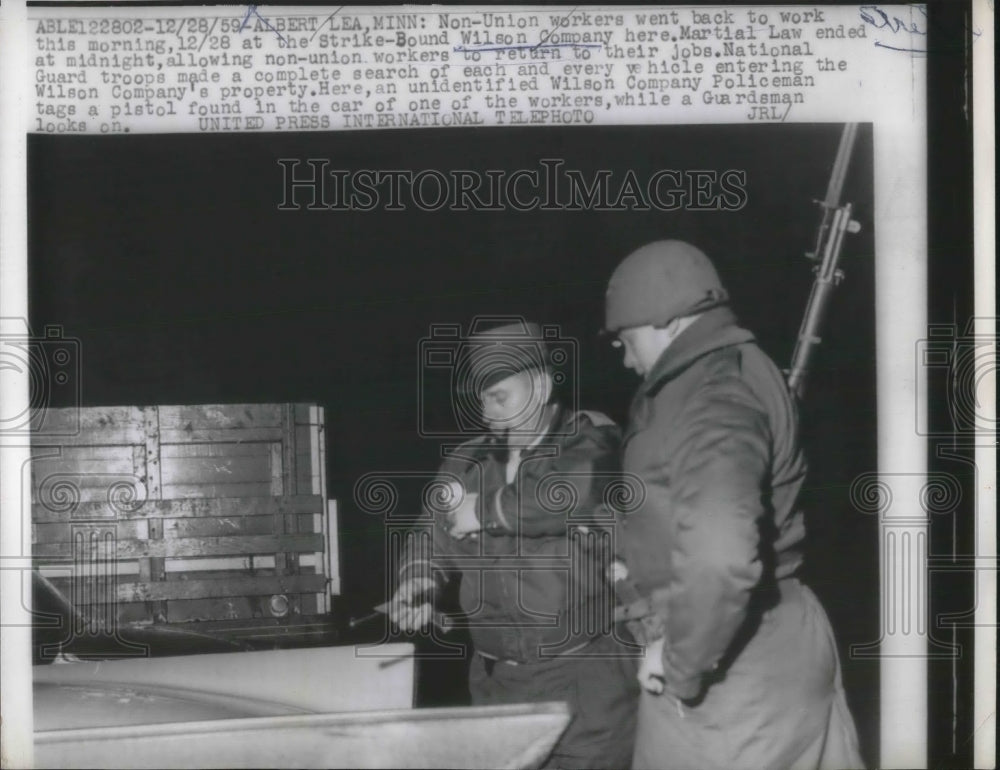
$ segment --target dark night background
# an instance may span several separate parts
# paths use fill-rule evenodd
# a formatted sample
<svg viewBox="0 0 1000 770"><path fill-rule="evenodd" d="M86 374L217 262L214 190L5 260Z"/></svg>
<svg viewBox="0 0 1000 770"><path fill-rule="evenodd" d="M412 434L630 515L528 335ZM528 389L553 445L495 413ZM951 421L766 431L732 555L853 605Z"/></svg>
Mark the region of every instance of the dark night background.
<svg viewBox="0 0 1000 770"><path fill-rule="evenodd" d="M418 435L419 342L435 323L467 323L476 314L521 314L559 327L580 345L580 404L623 420L636 380L599 336L605 283L615 265L636 246L664 236L691 240L714 258L741 319L782 367L788 363L813 276L803 253L813 245L819 210L813 200L824 195L842 126L801 125L386 131L295 134L29 138L30 309L33 330L55 323L81 342L83 405L270 402L314 402L326 407L329 493L340 505L342 595L335 608L338 624L385 599L383 526L380 518L362 513L352 500L353 485L366 472L415 470L431 474L437 465L438 444ZM874 270L871 126L862 126L844 193L863 229L845 242L842 264L847 277L835 296L802 411L803 435L812 468L804 500L811 535L805 578L823 600L840 642L846 684L868 761L874 761L878 730L878 661L849 659L848 646L878 640L877 519L854 511L847 493L854 477L877 469L874 348ZM746 170L747 205L740 212L447 212L278 211L284 188L279 158L329 158L331 169L536 169L541 158L557 158L589 178L597 168L612 169L615 181L631 168L642 181L657 169ZM440 701L449 691L442 680L461 681L445 664L428 664L423 680ZM432 388L426 410L446 410L449 392Z"/></svg>

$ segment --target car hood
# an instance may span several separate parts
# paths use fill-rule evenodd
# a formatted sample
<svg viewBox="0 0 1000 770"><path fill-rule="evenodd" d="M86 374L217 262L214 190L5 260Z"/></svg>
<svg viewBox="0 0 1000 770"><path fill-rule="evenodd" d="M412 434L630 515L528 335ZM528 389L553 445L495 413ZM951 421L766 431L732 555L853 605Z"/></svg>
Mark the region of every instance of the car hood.
<svg viewBox="0 0 1000 770"><path fill-rule="evenodd" d="M35 729L39 731L181 722L252 717L304 714L312 712L284 704L181 688L111 683L72 684L36 682L34 688Z"/></svg>

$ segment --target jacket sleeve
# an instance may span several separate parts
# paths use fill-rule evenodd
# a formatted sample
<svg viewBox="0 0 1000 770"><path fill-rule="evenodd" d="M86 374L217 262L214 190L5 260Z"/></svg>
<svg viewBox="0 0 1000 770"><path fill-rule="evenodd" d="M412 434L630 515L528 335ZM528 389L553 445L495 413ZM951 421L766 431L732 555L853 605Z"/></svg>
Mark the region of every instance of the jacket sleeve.
<svg viewBox="0 0 1000 770"><path fill-rule="evenodd" d="M445 550L453 539L448 537L444 532L440 522L421 517L420 523L416 524L402 536L402 541L398 545L399 560L398 565L398 578L400 583L410 578L416 577L433 578L441 586L448 580L452 571L450 554Z"/></svg>
<svg viewBox="0 0 1000 770"><path fill-rule="evenodd" d="M580 413L575 419L579 420L579 429L576 434L557 446L542 447L538 453L524 459L513 482L486 492L481 511L485 532L495 535L519 535L523 537L542 537L566 534L568 517L582 515L595 510L602 504L605 489L620 471L620 431L613 421L599 414L593 417Z"/></svg>
<svg viewBox="0 0 1000 770"><path fill-rule="evenodd" d="M436 511L424 502L420 516L407 531L399 533L397 542L390 545L393 553L398 554L397 573L399 582L414 577L434 578L440 588L451 579L457 569L452 558L467 549L461 542L449 536L445 528L445 521L442 511ZM443 490L455 477L453 464L446 461L433 483L434 487L430 490L432 497L436 490Z"/></svg>
<svg viewBox="0 0 1000 770"><path fill-rule="evenodd" d="M672 498L675 524L671 546L671 580L666 589L655 593L654 604L665 621L664 667L668 688L683 700L695 697L701 692L702 676L715 668L745 619L751 592L760 580L763 570L759 552L759 519L765 514L764 501L770 458L771 439L767 414L743 382L734 377L706 385L693 402L684 421L683 453L677 467Z"/></svg>

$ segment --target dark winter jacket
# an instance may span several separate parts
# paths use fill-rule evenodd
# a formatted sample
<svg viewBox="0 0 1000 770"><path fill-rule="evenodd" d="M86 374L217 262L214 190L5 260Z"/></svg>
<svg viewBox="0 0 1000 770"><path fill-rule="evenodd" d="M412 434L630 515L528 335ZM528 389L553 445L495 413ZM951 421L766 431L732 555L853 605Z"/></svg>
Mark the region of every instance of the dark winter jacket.
<svg viewBox="0 0 1000 770"><path fill-rule="evenodd" d="M476 650L493 657L524 662L571 650L610 628L613 598L605 578L613 550L610 524L603 506L606 487L620 476L620 431L610 419L595 412L575 412L552 406L548 429L535 445L523 450L515 479L509 484L506 479L508 453L500 439L479 437L448 450L437 478L444 484L457 481L469 492L478 493L479 517L485 529L481 538L455 539L448 534L444 514L425 505L424 527L431 531L427 539L411 541L401 560L400 580L420 574L461 580L459 598Z"/></svg>
<svg viewBox="0 0 1000 770"><path fill-rule="evenodd" d="M623 445L623 470L641 478L646 497L639 509L624 518L622 534L630 576L642 593L650 597L665 626L665 666L669 688L681 698L693 698L701 691L704 675L716 669L738 641L749 613L777 600L777 581L793 574L800 565L804 524L795 502L806 473L806 463L798 445L796 408L781 373L755 342L753 334L739 327L728 307L708 311L683 332L656 362L634 399Z"/></svg>

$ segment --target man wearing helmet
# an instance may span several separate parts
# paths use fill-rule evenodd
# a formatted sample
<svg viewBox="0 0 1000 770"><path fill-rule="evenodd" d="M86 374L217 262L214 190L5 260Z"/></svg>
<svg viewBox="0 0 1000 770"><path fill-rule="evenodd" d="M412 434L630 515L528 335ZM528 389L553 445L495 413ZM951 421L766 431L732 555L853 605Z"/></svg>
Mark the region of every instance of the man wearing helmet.
<svg viewBox="0 0 1000 770"><path fill-rule="evenodd" d="M630 579L645 597L663 635L648 642L639 677L642 688L633 767L639 768L840 768L861 766L855 730L842 688L837 650L829 622L815 595L795 577L802 562L803 514L795 505L808 468L798 441L797 409L779 370L736 320L714 266L700 250L686 243L667 239L643 246L628 256L613 273L607 290L605 327L624 351L624 364L644 378L632 403L623 449L623 470L641 477L646 492L644 504L623 518L620 535Z"/></svg>
<svg viewBox="0 0 1000 770"><path fill-rule="evenodd" d="M553 399L553 383L544 336L539 326L518 321L470 336L459 357L458 398L472 398L487 430L448 453L438 475L443 485L454 487L454 504L424 511L433 524L430 537L411 539L399 563L399 586L389 609L393 620L404 630L418 630L431 622L433 596L450 580L459 580L459 601L467 617L475 653L470 666L470 690L474 705L567 700L574 716L549 758L547 768L625 768L631 760L638 692L633 650L625 650L612 632L612 592L604 575L611 563L611 537L603 538L598 525L578 526L573 523L601 519L606 486L618 478L620 430L602 413L569 411Z"/></svg>

